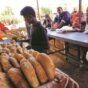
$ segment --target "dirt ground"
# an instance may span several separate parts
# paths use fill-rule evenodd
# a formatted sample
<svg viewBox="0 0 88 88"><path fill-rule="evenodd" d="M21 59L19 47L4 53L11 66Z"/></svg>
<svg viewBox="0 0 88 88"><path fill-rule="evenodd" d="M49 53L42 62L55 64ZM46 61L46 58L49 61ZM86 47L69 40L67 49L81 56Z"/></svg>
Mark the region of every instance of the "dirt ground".
<svg viewBox="0 0 88 88"><path fill-rule="evenodd" d="M67 61L66 61L64 57L57 53L53 54L48 55L52 58L52 59L56 66L58 68L67 74L76 81L77 81L80 87L81 88L88 88L88 70L84 68L80 68L77 64L76 66L74 62L74 65L71 61L71 63Z"/></svg>
<svg viewBox="0 0 88 88"><path fill-rule="evenodd" d="M80 68L78 64L79 63L74 62L70 62L66 60L64 56L58 53L56 53L48 55L51 57L57 68L58 68L67 74L76 81L77 81L80 87L81 88L88 88L88 69L86 69L83 67ZM63 45L62 47L63 43L64 42L59 42L59 45L62 49ZM52 42L51 45L52 47ZM53 44L54 44L54 43L53 42Z"/></svg>

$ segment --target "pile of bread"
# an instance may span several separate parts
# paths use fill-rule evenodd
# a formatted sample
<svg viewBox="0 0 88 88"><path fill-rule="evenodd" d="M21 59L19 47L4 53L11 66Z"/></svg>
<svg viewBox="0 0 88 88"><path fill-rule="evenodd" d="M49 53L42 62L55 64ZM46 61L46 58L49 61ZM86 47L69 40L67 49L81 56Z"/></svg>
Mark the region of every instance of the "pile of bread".
<svg viewBox="0 0 88 88"><path fill-rule="evenodd" d="M26 38L27 34L26 30L20 29L19 30L17 29L13 30L6 30L5 36L8 38L12 39L16 39L21 40Z"/></svg>
<svg viewBox="0 0 88 88"><path fill-rule="evenodd" d="M11 43L5 44L1 44L0 47L0 88L39 88L39 86L46 84L46 83L51 81L55 79L55 68L54 64L49 56L43 53L39 53L39 52L32 50L28 50L25 48L20 47L16 42L12 41ZM49 88L51 88L50 86Z"/></svg>

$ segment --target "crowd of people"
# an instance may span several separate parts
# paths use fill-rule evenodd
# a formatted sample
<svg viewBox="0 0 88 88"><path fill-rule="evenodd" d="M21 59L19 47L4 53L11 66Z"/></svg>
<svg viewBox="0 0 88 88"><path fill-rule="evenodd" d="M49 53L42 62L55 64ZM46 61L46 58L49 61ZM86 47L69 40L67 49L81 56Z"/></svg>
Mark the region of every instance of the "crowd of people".
<svg viewBox="0 0 88 88"><path fill-rule="evenodd" d="M51 27L51 26L55 28L60 28L64 26L70 26L80 28L79 19L79 11L78 11L74 9L72 13L69 13L69 11L64 11L62 7L58 7L57 9L57 13L53 21L50 16L48 15L50 14L46 14L45 17L44 22L43 20L43 25L46 27ZM81 22L80 22L83 27L84 25L83 29L85 27L86 23L85 15L81 10L81 16L80 14L81 18Z"/></svg>

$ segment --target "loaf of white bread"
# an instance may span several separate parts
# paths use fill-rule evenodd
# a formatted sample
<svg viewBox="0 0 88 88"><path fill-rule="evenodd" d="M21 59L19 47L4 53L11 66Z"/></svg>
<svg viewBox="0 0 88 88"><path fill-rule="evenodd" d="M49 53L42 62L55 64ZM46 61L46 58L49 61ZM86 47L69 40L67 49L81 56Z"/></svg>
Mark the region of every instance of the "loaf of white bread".
<svg viewBox="0 0 88 88"><path fill-rule="evenodd" d="M0 72L0 88L12 88L10 85L8 80L7 77L6 73L2 72Z"/></svg>
<svg viewBox="0 0 88 88"><path fill-rule="evenodd" d="M17 60L13 57L9 57L9 60L12 66L16 68L20 68L20 66Z"/></svg>
<svg viewBox="0 0 88 88"><path fill-rule="evenodd" d="M39 53L41 54L38 54L36 58L38 62L42 65L45 71L48 76L49 80L53 80L55 76L55 67L53 62L49 56L44 53Z"/></svg>
<svg viewBox="0 0 88 88"><path fill-rule="evenodd" d="M40 63L33 57L31 57L28 59L29 61L33 66L35 70L37 76L41 84L43 84L47 82L48 80L48 78L44 69Z"/></svg>
<svg viewBox="0 0 88 88"><path fill-rule="evenodd" d="M9 61L8 57L4 56L2 56L0 57L0 61L3 71L6 72L12 67L12 66Z"/></svg>
<svg viewBox="0 0 88 88"><path fill-rule="evenodd" d="M28 60L24 59L23 58L20 62L20 65L23 72L30 85L34 88L39 86L39 83L35 70L32 65Z"/></svg>
<svg viewBox="0 0 88 88"><path fill-rule="evenodd" d="M19 69L15 68L10 68L12 69L9 69L8 73L7 73L10 79L17 88L28 88L28 86L26 82Z"/></svg>

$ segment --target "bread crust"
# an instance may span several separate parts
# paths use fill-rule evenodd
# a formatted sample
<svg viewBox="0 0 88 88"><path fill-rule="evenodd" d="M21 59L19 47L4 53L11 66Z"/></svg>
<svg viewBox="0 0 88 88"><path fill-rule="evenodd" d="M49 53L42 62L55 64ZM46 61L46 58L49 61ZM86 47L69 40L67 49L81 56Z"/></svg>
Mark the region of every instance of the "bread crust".
<svg viewBox="0 0 88 88"><path fill-rule="evenodd" d="M0 59L0 61L2 68L4 72L7 72L12 66L10 63L8 58L4 56L3 55Z"/></svg>
<svg viewBox="0 0 88 88"><path fill-rule="evenodd" d="M20 66L18 62L15 58L11 57L9 57L9 60L13 67L18 68L20 68Z"/></svg>
<svg viewBox="0 0 88 88"><path fill-rule="evenodd" d="M53 80L55 76L55 66L53 62L49 56L44 53L39 53L41 54L38 54L36 58L37 60L43 67L48 76L49 80Z"/></svg>
<svg viewBox="0 0 88 88"><path fill-rule="evenodd" d="M28 60L24 59L23 58L20 62L20 65L23 72L30 85L34 88L39 86L39 82L36 75L35 71L32 65Z"/></svg>
<svg viewBox="0 0 88 88"><path fill-rule="evenodd" d="M19 63L23 58L27 59L21 54L15 53L13 56Z"/></svg>
<svg viewBox="0 0 88 88"><path fill-rule="evenodd" d="M0 88L12 88L9 83L7 77L5 73L1 72L0 73Z"/></svg>
<svg viewBox="0 0 88 88"><path fill-rule="evenodd" d="M28 59L31 64L32 64L34 68L38 78L41 83L42 84L46 83L48 80L48 78L43 68L39 62L33 57L31 57Z"/></svg>
<svg viewBox="0 0 88 88"><path fill-rule="evenodd" d="M8 73L7 73L10 79L14 84L17 88L28 88L28 86L20 71L21 70L14 68L10 68L12 69L9 69Z"/></svg>

